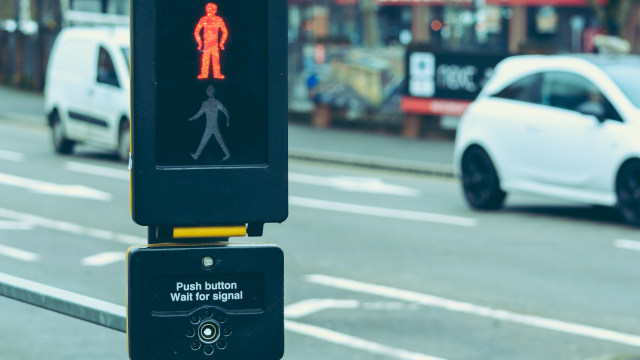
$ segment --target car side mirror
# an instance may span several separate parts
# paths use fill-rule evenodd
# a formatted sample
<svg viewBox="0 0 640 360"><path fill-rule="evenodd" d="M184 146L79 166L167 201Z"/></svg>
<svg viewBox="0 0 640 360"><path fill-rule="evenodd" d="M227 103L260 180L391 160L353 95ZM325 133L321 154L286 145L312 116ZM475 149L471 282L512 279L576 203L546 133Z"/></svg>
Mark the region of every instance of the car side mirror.
<svg viewBox="0 0 640 360"><path fill-rule="evenodd" d="M577 111L584 115L593 116L597 118L599 122L603 123L606 119L605 114L605 109L603 105L599 102L595 101L588 101L583 103L578 106Z"/></svg>

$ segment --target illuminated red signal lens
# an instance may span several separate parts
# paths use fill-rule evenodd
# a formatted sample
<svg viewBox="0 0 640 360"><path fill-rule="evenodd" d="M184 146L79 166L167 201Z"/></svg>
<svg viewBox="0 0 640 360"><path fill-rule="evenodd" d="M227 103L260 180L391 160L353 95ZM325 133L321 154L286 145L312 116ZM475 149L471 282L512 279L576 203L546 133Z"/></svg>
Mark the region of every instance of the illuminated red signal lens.
<svg viewBox="0 0 640 360"><path fill-rule="evenodd" d="M194 32L194 36L198 45L198 50L202 51L201 73L196 77L199 79L208 79L210 65L213 69L213 78L218 79L223 79L226 77L221 73L220 58L220 50L224 50L224 45L228 36L228 30L223 19L216 15L217 9L217 5L213 3L208 3L205 8L207 14L201 18L197 24Z"/></svg>

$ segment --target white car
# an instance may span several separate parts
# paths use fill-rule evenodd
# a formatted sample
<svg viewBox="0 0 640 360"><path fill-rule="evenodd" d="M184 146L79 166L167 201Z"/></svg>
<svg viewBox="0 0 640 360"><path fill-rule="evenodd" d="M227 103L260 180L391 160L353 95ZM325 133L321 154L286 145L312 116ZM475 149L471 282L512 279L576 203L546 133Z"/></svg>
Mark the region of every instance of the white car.
<svg viewBox="0 0 640 360"><path fill-rule="evenodd" d="M116 151L122 160L128 159L130 143L130 72L129 57L130 47L129 30L125 28L80 28L72 27L63 30L58 36L53 46L48 66L44 92L45 96L45 109L52 132L53 145L57 152L63 154L71 154L75 144L81 142Z"/></svg>
<svg viewBox="0 0 640 360"><path fill-rule="evenodd" d="M456 137L454 163L457 173L461 178L466 200L472 208L489 210L501 208L508 192L519 191L545 195L595 205L617 206L627 223L640 225L640 57L627 55L555 55L551 56L517 56L506 59L497 66L493 77L463 115Z"/></svg>

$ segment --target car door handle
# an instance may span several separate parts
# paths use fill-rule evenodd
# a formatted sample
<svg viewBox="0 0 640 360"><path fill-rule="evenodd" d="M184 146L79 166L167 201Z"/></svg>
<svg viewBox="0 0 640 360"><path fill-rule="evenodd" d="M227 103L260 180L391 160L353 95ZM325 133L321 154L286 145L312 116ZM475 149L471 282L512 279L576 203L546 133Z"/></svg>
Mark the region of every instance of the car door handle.
<svg viewBox="0 0 640 360"><path fill-rule="evenodd" d="M91 97L93 96L95 92L93 88L92 90L91 88L87 90L87 94L90 98Z"/></svg>
<svg viewBox="0 0 640 360"><path fill-rule="evenodd" d="M531 125L527 125L526 128L526 130L530 132L534 132L538 133L542 131L541 130L539 127Z"/></svg>

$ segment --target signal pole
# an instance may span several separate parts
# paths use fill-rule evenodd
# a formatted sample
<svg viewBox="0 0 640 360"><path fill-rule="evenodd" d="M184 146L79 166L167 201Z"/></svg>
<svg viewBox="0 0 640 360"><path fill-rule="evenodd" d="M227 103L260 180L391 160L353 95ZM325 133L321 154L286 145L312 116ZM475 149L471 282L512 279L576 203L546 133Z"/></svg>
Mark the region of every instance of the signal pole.
<svg viewBox="0 0 640 360"><path fill-rule="evenodd" d="M229 241L233 237L262 236L264 223L281 223L288 217L287 150L287 0L249 0L244 2L152 0L137 0L131 3L132 47L131 57L132 83L131 203L133 221L148 228L148 245L131 248L127 254L128 292L127 318L129 355L132 360L173 359L200 359L212 356L217 360L278 360L284 354L284 254L275 244Z"/></svg>

